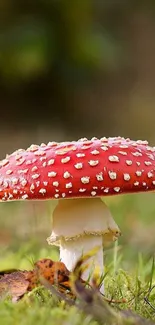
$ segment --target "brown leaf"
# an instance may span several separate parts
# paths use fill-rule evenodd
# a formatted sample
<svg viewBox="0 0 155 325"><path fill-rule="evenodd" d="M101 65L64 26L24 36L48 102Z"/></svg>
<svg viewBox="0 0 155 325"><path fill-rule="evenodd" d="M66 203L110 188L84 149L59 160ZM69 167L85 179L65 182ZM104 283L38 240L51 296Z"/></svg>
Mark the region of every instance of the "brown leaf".
<svg viewBox="0 0 155 325"><path fill-rule="evenodd" d="M51 284L53 285L54 284L62 286L62 291L64 291L67 289L71 290L70 289L70 284L69 279L70 273L66 267L64 263L60 262L55 262L49 259L43 259L35 263L35 270L40 278L41 277L45 279ZM64 286L64 290L63 288Z"/></svg>
<svg viewBox="0 0 155 325"><path fill-rule="evenodd" d="M25 278L23 272L17 271L12 273L6 274L0 278L0 297L2 298L6 296L11 296L12 300L12 301L16 301L24 295L27 291L27 290L29 283Z"/></svg>
<svg viewBox="0 0 155 325"><path fill-rule="evenodd" d="M67 289L71 291L69 279L70 274L63 262L55 262L50 259L43 259L38 261L34 265L34 269L31 271L10 270L0 271L0 296L3 297L7 295L11 296L13 301L17 301L26 293L32 290L37 286L41 285L40 279L43 278L47 281L52 285L57 285L59 292L66 292Z"/></svg>

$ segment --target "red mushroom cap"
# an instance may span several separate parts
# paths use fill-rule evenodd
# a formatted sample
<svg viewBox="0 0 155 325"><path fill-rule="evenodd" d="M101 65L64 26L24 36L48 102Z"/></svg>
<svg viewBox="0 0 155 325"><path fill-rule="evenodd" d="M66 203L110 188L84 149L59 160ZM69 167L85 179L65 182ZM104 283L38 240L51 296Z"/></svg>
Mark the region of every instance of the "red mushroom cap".
<svg viewBox="0 0 155 325"><path fill-rule="evenodd" d="M94 138L90 140L82 139L76 142L67 142L59 143L51 142L47 144L36 145L32 145L26 150L19 149L0 162L0 199L4 201L10 200L27 199L47 199L56 198L91 197L143 191L150 191L155 189L155 147L150 147L146 141L133 141L119 137L115 138L104 138L98 139Z"/></svg>

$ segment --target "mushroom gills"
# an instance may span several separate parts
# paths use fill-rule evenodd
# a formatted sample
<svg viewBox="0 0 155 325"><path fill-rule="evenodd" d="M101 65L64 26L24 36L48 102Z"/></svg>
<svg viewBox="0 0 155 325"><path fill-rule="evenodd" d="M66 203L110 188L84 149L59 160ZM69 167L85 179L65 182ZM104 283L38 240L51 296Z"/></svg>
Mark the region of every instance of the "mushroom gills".
<svg viewBox="0 0 155 325"><path fill-rule="evenodd" d="M47 240L50 245L56 245L60 247L60 259L65 264L69 271L72 271L77 261L81 256L97 246L101 246L96 255L91 257L89 263L89 268L83 273L83 279L86 280L91 279L91 275L95 266L98 266L100 271L100 275L103 275L104 271L103 254L103 246L107 245L109 242L114 241L119 237L120 231L117 225L113 219L109 210L105 203L99 198L85 198L79 199L71 199L59 200L57 205L54 210L53 217L52 234ZM101 290L103 293L103 286Z"/></svg>

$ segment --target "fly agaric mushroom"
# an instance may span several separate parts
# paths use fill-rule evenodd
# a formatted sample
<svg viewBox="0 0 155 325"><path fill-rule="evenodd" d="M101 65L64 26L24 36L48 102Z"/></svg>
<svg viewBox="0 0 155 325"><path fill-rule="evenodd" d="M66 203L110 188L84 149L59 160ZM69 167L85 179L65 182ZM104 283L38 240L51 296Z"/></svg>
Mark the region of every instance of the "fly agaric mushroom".
<svg viewBox="0 0 155 325"><path fill-rule="evenodd" d="M32 145L26 150L19 149L0 162L0 200L4 201L19 200L34 200L57 199L58 203L53 214L53 220L52 233L48 241L51 245L60 245L60 255L61 261L65 264L69 271L71 271L79 257L95 246L100 245L100 249L94 258L92 257L94 263L99 264L101 273L103 273L103 251L102 246L107 242L115 240L120 234L119 228L114 221L106 205L100 198L103 196L144 191L150 191L155 189L155 147L149 147L147 141L134 141L119 137L114 138L94 138L90 141L84 138L76 142L65 142L61 143L49 142L48 144ZM86 279L89 274L85 274Z"/></svg>

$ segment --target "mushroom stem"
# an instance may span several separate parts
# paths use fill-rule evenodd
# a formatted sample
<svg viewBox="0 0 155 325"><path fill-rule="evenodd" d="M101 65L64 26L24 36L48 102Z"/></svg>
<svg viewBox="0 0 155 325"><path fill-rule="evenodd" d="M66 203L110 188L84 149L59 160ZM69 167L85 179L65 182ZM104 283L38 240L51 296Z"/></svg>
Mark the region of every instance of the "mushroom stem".
<svg viewBox="0 0 155 325"><path fill-rule="evenodd" d="M90 257L88 265L89 267L83 272L82 276L83 280L88 281L88 279L92 280L91 279L95 266L99 266L99 270L100 274L98 275L102 276L104 270L103 255L103 246L102 242L103 240L102 236L95 236L91 235L83 238L78 238L74 241L67 241L63 240L61 241L60 250L60 259L67 267L69 271L73 270L76 263L81 257L81 255L87 253L95 247L98 246L100 247L98 251L95 255ZM100 289L103 294L104 291L104 285L103 283ZM83 250L82 248L83 245Z"/></svg>
<svg viewBox="0 0 155 325"><path fill-rule="evenodd" d="M80 198L76 199L59 200L57 205L53 213L53 222L52 233L48 241L49 244L56 245L60 246L60 256L61 260L66 266L70 271L72 271L77 261L82 254L87 252L96 246L101 246L100 250L96 256L91 258L92 263L99 267L101 276L104 272L103 261L103 243L104 245L108 242L116 240L120 234L120 230L113 219L109 210L105 203L99 198ZM89 274L92 273L92 266L90 262L88 270L84 275L84 279L88 279Z"/></svg>

